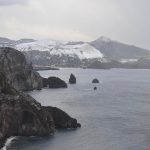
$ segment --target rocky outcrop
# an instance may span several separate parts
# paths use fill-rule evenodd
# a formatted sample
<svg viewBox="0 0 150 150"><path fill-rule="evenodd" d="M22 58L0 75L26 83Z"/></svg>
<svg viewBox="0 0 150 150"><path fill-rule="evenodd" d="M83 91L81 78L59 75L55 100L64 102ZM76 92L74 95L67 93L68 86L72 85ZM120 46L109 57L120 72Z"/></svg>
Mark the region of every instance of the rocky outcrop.
<svg viewBox="0 0 150 150"><path fill-rule="evenodd" d="M23 90L27 90L40 89L42 84L42 79L38 73L33 71L32 66L26 64L24 57L21 53L16 50L9 48L0 48L0 149L8 137L13 136L45 136L50 135L54 133L56 128L76 128L81 126L76 119L72 118L67 114L61 110L57 108L53 107L45 107L43 106L33 98L29 95L22 92ZM66 83L61 80L56 78L58 80L52 80L53 86L65 86L66 88ZM56 81L56 85L55 82Z"/></svg>
<svg viewBox="0 0 150 150"><path fill-rule="evenodd" d="M44 107L33 98L27 94L17 90L7 83L7 81L5 77L1 72L0 74L1 79L0 86L0 147L2 147L6 139L11 136L45 136L50 135L54 133L56 128L74 128L81 127L81 126L77 121L76 119L70 117L68 114L61 110L57 108L48 106L49 107ZM7 91L5 91L5 90L7 86Z"/></svg>
<svg viewBox="0 0 150 150"><path fill-rule="evenodd" d="M69 79L69 83L72 84L76 84L76 77L72 74L71 74Z"/></svg>
<svg viewBox="0 0 150 150"><path fill-rule="evenodd" d="M77 120L72 118L66 113L58 108L54 107L51 107L49 106L44 108L48 109L46 110L48 111L52 114L54 121L56 129L57 128L74 128L81 127L81 124L76 122L78 121Z"/></svg>
<svg viewBox="0 0 150 150"><path fill-rule="evenodd" d="M0 72L0 76L4 79L0 84L1 89L0 92L0 146L2 146L2 145L7 138L11 136L43 136L51 134L53 134L55 129L52 115L45 109L43 109L43 108L40 103L39 103L34 99L30 96L21 92L17 91L17 90L7 83L5 76L4 76Z"/></svg>
<svg viewBox="0 0 150 150"><path fill-rule="evenodd" d="M26 91L36 89L40 90L42 87L42 79L38 73L34 71L31 64L29 65L28 65L24 56L22 53L12 48L8 48L4 47L6 48L0 48L0 70L4 72L9 82L9 84L14 85L12 86L19 90Z"/></svg>
<svg viewBox="0 0 150 150"><path fill-rule="evenodd" d="M67 88L67 84L65 83L66 82L57 77L50 77L49 76L48 81L49 88Z"/></svg>
<svg viewBox="0 0 150 150"><path fill-rule="evenodd" d="M48 79L46 78L42 78L42 81L43 87L56 88L67 88L67 84L65 83L66 82L57 77L49 77Z"/></svg>
<svg viewBox="0 0 150 150"><path fill-rule="evenodd" d="M97 87L92 88L95 90L97 90Z"/></svg>
<svg viewBox="0 0 150 150"><path fill-rule="evenodd" d="M95 78L95 79L92 80L92 83L99 83L99 80Z"/></svg>
<svg viewBox="0 0 150 150"><path fill-rule="evenodd" d="M6 139L11 136L45 136L49 135L54 134L55 130L55 128L74 128L81 127L81 126L77 121L77 120L72 118L67 114L61 110L57 108L49 107L43 107L31 97L29 95L23 94L19 93L21 94L13 95L5 95L1 94L0 97L0 147L2 147Z"/></svg>
<svg viewBox="0 0 150 150"><path fill-rule="evenodd" d="M50 113L49 113L44 109L39 105L41 104L36 104L36 101L31 101L30 103L29 96L19 94L19 95L14 96L6 95L2 95L0 98L1 99L0 104L0 110L1 108L0 115L0 120L1 138L5 138L12 136L42 136L52 134L54 131L54 124L53 119Z"/></svg>

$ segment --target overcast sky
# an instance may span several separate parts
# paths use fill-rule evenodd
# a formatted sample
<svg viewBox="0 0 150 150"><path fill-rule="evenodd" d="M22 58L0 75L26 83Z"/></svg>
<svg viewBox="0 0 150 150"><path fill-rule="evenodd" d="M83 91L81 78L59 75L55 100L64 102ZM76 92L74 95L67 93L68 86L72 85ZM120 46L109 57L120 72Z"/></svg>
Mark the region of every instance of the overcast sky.
<svg viewBox="0 0 150 150"><path fill-rule="evenodd" d="M89 41L94 40L99 37L103 35L108 37L114 40L118 40L122 42L139 46L150 49L150 0L0 0L0 36L8 37L13 39L26 38L33 38L37 39L48 38L62 40L80 40Z"/></svg>

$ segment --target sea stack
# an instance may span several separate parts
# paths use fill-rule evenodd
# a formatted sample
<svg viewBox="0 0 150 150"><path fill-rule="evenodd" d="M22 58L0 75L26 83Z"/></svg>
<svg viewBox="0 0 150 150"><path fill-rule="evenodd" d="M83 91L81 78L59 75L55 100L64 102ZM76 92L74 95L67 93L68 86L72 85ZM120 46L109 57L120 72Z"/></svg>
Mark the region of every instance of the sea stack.
<svg viewBox="0 0 150 150"><path fill-rule="evenodd" d="M99 83L99 80L95 78L95 79L92 80L92 83Z"/></svg>
<svg viewBox="0 0 150 150"><path fill-rule="evenodd" d="M76 77L72 74L71 74L69 79L69 83L72 84L76 84Z"/></svg>
<svg viewBox="0 0 150 150"><path fill-rule="evenodd" d="M65 83L66 82L57 77L50 77L49 76L48 81L49 88L67 88L67 84Z"/></svg>

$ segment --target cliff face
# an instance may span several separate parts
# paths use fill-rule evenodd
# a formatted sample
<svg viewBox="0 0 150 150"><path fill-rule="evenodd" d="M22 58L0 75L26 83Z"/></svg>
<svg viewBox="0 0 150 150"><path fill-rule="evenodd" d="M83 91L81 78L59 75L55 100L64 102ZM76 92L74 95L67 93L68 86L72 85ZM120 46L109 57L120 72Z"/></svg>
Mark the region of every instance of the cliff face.
<svg viewBox="0 0 150 150"><path fill-rule="evenodd" d="M10 85L8 81L9 81L5 75L6 74L1 71L0 72L0 148L2 147L6 139L11 136L43 136L53 134L55 130L55 127L52 115L47 110L42 107L40 103L39 103L29 95L17 90L12 86Z"/></svg>
<svg viewBox="0 0 150 150"><path fill-rule="evenodd" d="M26 94L13 88L8 82L7 84L7 79L4 74L0 71L0 79L1 77L0 84L0 148L3 147L5 141L8 137L13 136L45 136L50 135L54 133L56 128L77 128L82 126L77 122L77 120L69 116L68 114L61 110L57 108L48 106L49 107L44 107L33 98L27 94Z"/></svg>
<svg viewBox="0 0 150 150"><path fill-rule="evenodd" d="M54 122L52 116L47 110L42 108L42 106L35 101L30 96L26 95L19 93L21 94L13 95L5 95L1 94L0 99L0 141L4 141L7 138L11 136L44 136L49 135L54 133L55 129Z"/></svg>
<svg viewBox="0 0 150 150"><path fill-rule="evenodd" d="M41 89L42 87L42 80L40 76L37 72L33 71L32 65L28 65L24 56L22 53L14 49L10 48L0 48L0 70L4 72L9 82L9 84L14 85L12 86L19 90L26 91L26 90Z"/></svg>
<svg viewBox="0 0 150 150"><path fill-rule="evenodd" d="M33 71L32 67L26 64L26 60L22 54L16 50L8 48L1 48L0 51L0 148L2 148L6 139L11 136L44 136L53 134L56 128L76 128L81 126L77 121L77 120L71 117L66 113L58 108L50 107L44 107L33 98L29 95L22 92L21 90L30 90L34 89L41 88L42 84L41 78L39 74Z"/></svg>

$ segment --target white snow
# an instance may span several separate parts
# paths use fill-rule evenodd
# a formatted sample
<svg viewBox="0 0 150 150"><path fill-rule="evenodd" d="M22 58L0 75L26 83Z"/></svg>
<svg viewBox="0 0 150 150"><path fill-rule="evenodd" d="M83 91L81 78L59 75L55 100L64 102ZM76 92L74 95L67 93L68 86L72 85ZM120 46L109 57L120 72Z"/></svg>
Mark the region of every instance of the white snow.
<svg viewBox="0 0 150 150"><path fill-rule="evenodd" d="M103 54L98 50L89 44L88 43L76 44L73 45L67 44L69 42L63 41L48 40L50 39L46 40L41 40L33 42L20 44L17 45L16 48L21 51L37 50L42 51L49 51L51 55L56 55L61 56L63 55L73 57L78 57L80 59L90 59L99 58L103 58Z"/></svg>
<svg viewBox="0 0 150 150"><path fill-rule="evenodd" d="M128 63L137 62L139 60L137 59L121 59L120 62L123 63Z"/></svg>

